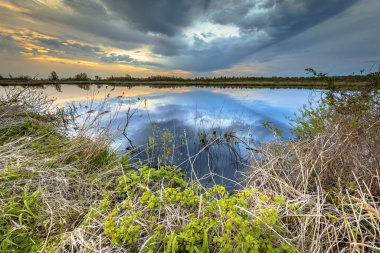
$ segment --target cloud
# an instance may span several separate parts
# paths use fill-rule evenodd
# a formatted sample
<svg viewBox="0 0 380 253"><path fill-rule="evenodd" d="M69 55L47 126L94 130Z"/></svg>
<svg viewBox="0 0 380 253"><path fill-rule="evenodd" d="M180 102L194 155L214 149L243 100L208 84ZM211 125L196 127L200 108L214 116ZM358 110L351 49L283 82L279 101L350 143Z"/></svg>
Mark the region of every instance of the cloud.
<svg viewBox="0 0 380 253"><path fill-rule="evenodd" d="M268 46L278 43L302 32L324 21L345 10L357 1L355 0L315 0L305 1L297 0L281 1L269 0L256 3L249 1L237 2L233 0L224 0L216 2L211 5L210 20L223 25L232 25L239 27L241 36L237 38L231 38L215 40L210 43L203 43L201 39L186 55L182 55L176 58L173 62L177 65L183 66L190 71L206 72L229 67L245 59L249 56ZM222 7L218 9L217 5Z"/></svg>
<svg viewBox="0 0 380 253"><path fill-rule="evenodd" d="M57 36L61 35L91 43L95 41L103 43L108 43L111 45L122 44L123 49L129 49L138 47L149 40L149 36L142 31L136 30L119 17L113 13L105 10L101 11L103 5L101 1L91 0L84 1L72 0L63 0L65 1L52 0L56 5L43 4L44 0L38 1L30 1L14 0L12 3L25 10L22 14L26 16L29 20L38 21L29 23L25 22L15 22L20 26L27 26L28 28L43 29ZM19 18L15 18L17 21Z"/></svg>
<svg viewBox="0 0 380 253"><path fill-rule="evenodd" d="M97 53L102 51L103 50L99 47L81 43L74 41L69 41L60 39L52 38L38 38L37 41L41 43L41 45L47 46L51 48L64 50L73 53Z"/></svg>
<svg viewBox="0 0 380 253"><path fill-rule="evenodd" d="M78 13L88 15L102 16L106 16L107 15L107 11L101 1L91 0L84 1L76 0L63 0L63 3L68 6L73 10Z"/></svg>
<svg viewBox="0 0 380 253"><path fill-rule="evenodd" d="M180 55L183 53L185 53L184 50L188 49L189 46L185 36L181 36L173 37L171 38L166 36L162 36L158 35L151 39L151 45L150 47L153 53L166 56L175 56Z"/></svg>
<svg viewBox="0 0 380 253"><path fill-rule="evenodd" d="M247 59L232 67L222 70L217 71L219 76L234 73L239 73L246 75L245 69L259 70L259 74L267 76L278 75L288 76L301 75L305 74L304 69L307 67L313 67L317 70L331 74L346 75L353 72L357 73L361 69L368 71L372 68L374 63L380 63L380 43L372 43L379 40L378 25L380 22L380 17L377 13L380 6L380 2L375 0L364 0L342 13L332 18L326 20L304 32L268 46L260 50Z"/></svg>
<svg viewBox="0 0 380 253"><path fill-rule="evenodd" d="M16 31L21 27L47 36L24 38L30 45L21 48L32 48L34 54L43 53L55 57L63 57L95 61L106 64L129 64L165 70L181 70L204 73L229 69L235 70L238 65L246 70L249 65L241 66L248 61L262 62L274 58L271 48L280 55L287 55L280 45L291 40L352 9L374 10L380 6L377 0L205 0L162 0L158 1L142 0L43 0L37 1L3 0L0 10L0 22L11 27ZM371 11L362 28L354 25L351 34L362 31L366 34L361 37L368 37L365 26L375 19L376 15ZM317 30L309 39L317 42L324 39L318 35L323 34L323 30ZM299 40L293 45L294 50L300 49L309 42ZM340 33L339 27L348 29L344 23L330 24L337 27L336 33ZM9 40L2 36L0 45L9 47ZM145 48L144 57L137 55L141 48ZM357 17L355 12L349 12L352 18ZM368 51L377 48L373 45L368 47ZM288 49L293 46L286 43ZM351 35L351 40L356 40Z"/></svg>
<svg viewBox="0 0 380 253"><path fill-rule="evenodd" d="M172 3L168 1L155 1L153 5L151 1L128 1L112 0L107 2L107 6L132 23L134 27L150 32L160 34L152 38L150 44L153 52L159 54L171 57L167 67L172 69L179 68L192 71L205 72L232 66L265 47L279 42L296 35L345 10L357 1L353 0L312 0L308 1L298 0L290 0L238 1L234 0L194 1L190 4L186 1L176 1ZM196 18L203 14L201 18L204 23L211 22L222 25L233 25L240 30L241 36L216 39L208 42L206 37L211 35L213 31L205 31L203 37L183 38L180 31L195 23ZM192 45L187 44L185 39L194 41Z"/></svg>
<svg viewBox="0 0 380 253"><path fill-rule="evenodd" d="M283 36L287 37L309 28L345 10L359 0L310 0L306 1L302 0L274 0L252 1L246 0L238 3L236 0L221 0L213 2L215 5L210 15L211 20L217 23L226 24L234 24L242 29L246 33L256 32L263 30L270 35L277 38ZM217 8L218 5L223 7Z"/></svg>
<svg viewBox="0 0 380 253"><path fill-rule="evenodd" d="M136 61L130 56L128 55L119 55L112 53L110 54L106 54L101 57L101 59L103 62L110 63L117 63L119 64L132 63Z"/></svg>
<svg viewBox="0 0 380 253"><path fill-rule="evenodd" d="M162 0L158 1L144 0L108 0L103 2L107 5L107 7L116 13L122 18L130 22L136 29L140 29L149 32L163 34L168 36L172 36L180 33L183 28L189 26L193 21L202 16L209 6L211 0L194 0L190 1L186 0Z"/></svg>
<svg viewBox="0 0 380 253"><path fill-rule="evenodd" d="M0 51L7 52L14 52L14 53L19 51L21 49L17 45L13 43L14 41L11 36L6 34L1 34L0 32Z"/></svg>

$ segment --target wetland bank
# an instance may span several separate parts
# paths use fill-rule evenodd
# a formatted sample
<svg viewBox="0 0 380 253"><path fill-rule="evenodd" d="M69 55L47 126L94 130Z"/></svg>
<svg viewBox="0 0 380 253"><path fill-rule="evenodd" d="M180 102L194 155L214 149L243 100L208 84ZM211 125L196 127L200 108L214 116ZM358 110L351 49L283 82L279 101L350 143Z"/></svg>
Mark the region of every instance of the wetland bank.
<svg viewBox="0 0 380 253"><path fill-rule="evenodd" d="M0 0L0 252L83 253L183 253L355 253L380 252L380 65L379 0L74 0Z"/></svg>
<svg viewBox="0 0 380 253"><path fill-rule="evenodd" d="M1 243L3 251L44 252L140 252L302 252L334 250L376 250L379 246L379 150L380 136L378 78L376 73L369 77L367 86L360 90L249 89L189 87L171 88L63 85L33 88L11 87L2 88L0 130L1 152Z"/></svg>

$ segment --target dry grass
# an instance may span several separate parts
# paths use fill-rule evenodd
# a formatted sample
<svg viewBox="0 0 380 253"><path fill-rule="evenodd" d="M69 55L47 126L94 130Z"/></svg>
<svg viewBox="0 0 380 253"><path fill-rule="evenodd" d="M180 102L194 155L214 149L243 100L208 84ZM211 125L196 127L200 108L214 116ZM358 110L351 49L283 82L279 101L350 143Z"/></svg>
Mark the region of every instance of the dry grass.
<svg viewBox="0 0 380 253"><path fill-rule="evenodd" d="M271 195L279 195L297 204L298 208L296 212L282 213L286 228L290 234L289 241L301 252L365 252L379 250L380 246L380 201L379 196L372 193L369 185L364 181L359 179L353 171L350 177L356 178L356 183L350 183L350 188L343 187L340 183L341 179L336 177L336 187L325 189L324 183L308 163L309 155L304 156L300 154L299 145L292 143L284 156L273 156L273 148L277 149L279 145L270 145L262 149L263 155L267 159L254 163L247 179L247 187L252 187ZM380 187L379 174L374 174L372 178L366 176L373 188ZM292 166L297 169L298 173L291 170ZM290 144L282 144L283 147ZM324 158L328 160L329 156ZM324 169L321 173L325 173ZM329 184L331 179L329 176Z"/></svg>
<svg viewBox="0 0 380 253"><path fill-rule="evenodd" d="M28 89L7 89L0 99L0 112L1 132L0 137L8 136L2 139L0 150L0 210L3 214L0 218L0 224L10 222L8 240L19 240L23 243L40 242L37 240L44 239L38 251L45 252L54 244L59 241L62 233L76 230L88 213L91 207L98 204L105 189L105 184L101 184L103 173L107 172L116 159L109 150L110 138L103 132L91 139L87 136L85 131L79 131L75 137L69 137L63 132L61 116L53 106L52 101L47 99L42 93ZM37 218L31 223L23 219L23 195L35 193L39 192L37 202L28 204L37 206L35 215ZM10 212L20 212L21 217L13 219ZM8 247L14 247L13 243L8 243ZM4 252L3 240L1 244ZM13 205L16 209L12 210Z"/></svg>
<svg viewBox="0 0 380 253"><path fill-rule="evenodd" d="M352 103L348 100L334 107L319 111L318 117L323 120L323 132L310 137L292 141L271 143L260 148L260 158L252 162L252 168L247 174L247 187L253 187L270 194L279 194L285 198L297 201L301 207L297 213L283 213L286 227L292 236L289 240L302 252L374 252L380 250L380 118L380 109L378 95L375 94L371 99L365 100L365 104Z"/></svg>
<svg viewBox="0 0 380 253"><path fill-rule="evenodd" d="M246 175L244 190L257 189L259 194L253 194L245 197L248 204L245 208L238 204L232 207L259 219L261 210L277 209L281 221L281 234L275 226L266 224L263 230L274 232L278 240L273 245L288 244L300 252L376 252L380 250L380 137L380 119L379 106L376 101L366 104L370 109L367 114L333 111L329 111L323 133L318 133L312 137L291 141L278 141L261 147L258 159L253 160L251 169ZM25 134L6 140L0 147L0 203L0 209L25 192L41 192L39 200L38 217L27 230L30 237L35 235L42 241L36 251L45 252L127 252L130 248L143 253L155 229L149 219L151 215L139 198L146 190L163 192L167 186L163 179L152 186L150 182L139 186L140 195L123 199L114 198L112 204L116 205L128 201L132 202L134 212L144 211L144 216L138 221L143 229L136 245L127 249L125 245L111 244L110 236L104 234L105 220L113 208L103 210L100 205L106 194L116 195L117 178L128 172L122 163L108 151L112 138L106 130L90 139L87 131L92 128L87 126L72 139L63 134L58 126L62 123L62 117L58 117L51 109L51 102L39 94L13 90L0 100L0 121L2 126L22 124L27 119L32 119L40 125L47 125L42 134ZM195 208L166 202L160 211L160 218L153 223L163 225L166 235L182 229L189 222L191 214L199 217L206 212L207 200L201 195L209 190L203 189L199 194L200 200ZM214 227L218 234L222 234L228 221L226 217L220 216L221 204L210 215L220 223ZM59 141L54 144L54 150L31 144L39 143L49 137L57 137L57 130ZM283 205L263 200L262 195L273 199L279 195L287 202ZM13 233L26 225L16 218L11 220ZM120 220L127 215L127 210L117 214L115 218ZM4 221L10 217L3 215L0 219ZM211 252L218 251L216 246Z"/></svg>

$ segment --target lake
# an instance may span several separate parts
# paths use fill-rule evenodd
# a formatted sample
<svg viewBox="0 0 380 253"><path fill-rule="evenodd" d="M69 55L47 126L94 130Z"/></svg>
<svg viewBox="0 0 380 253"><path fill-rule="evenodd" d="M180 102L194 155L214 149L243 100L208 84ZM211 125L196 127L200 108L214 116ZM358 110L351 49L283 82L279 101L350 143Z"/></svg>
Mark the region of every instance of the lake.
<svg viewBox="0 0 380 253"><path fill-rule="evenodd" d="M49 97L56 98L55 104L62 106L70 105L76 115L82 115L77 118L80 125L90 121L95 118L99 119L98 124L93 125L89 132L107 128L115 137L112 147L120 154L128 154L132 163L148 163L154 166L173 164L180 166L190 177L198 179L205 184L219 183L231 188L236 187L236 182L242 179L241 172L245 172L250 159L254 158L257 154L254 150L261 145L275 139L274 129L280 130L284 138L291 138L289 119L305 105L319 97L321 92L317 90L297 89L237 88L188 87L164 87L134 86L129 87L102 85L46 85L42 91Z"/></svg>

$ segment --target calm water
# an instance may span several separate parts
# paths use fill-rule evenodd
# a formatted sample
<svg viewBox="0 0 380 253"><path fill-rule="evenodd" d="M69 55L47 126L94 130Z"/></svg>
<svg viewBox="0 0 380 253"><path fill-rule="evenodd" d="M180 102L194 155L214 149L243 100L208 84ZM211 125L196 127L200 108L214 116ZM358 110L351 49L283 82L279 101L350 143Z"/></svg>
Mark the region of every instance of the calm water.
<svg viewBox="0 0 380 253"><path fill-rule="evenodd" d="M265 122L281 130L285 138L291 137L290 132L289 117L293 117L296 112L313 97L317 97L319 92L310 90L296 89L218 88L185 87L177 88L153 88L145 86L123 87L101 86L92 85L81 87L74 85L61 85L60 87L50 86L45 86L43 92L49 96L57 98L55 103L64 106L75 104L81 120L95 117L102 113L100 127L107 127L111 121L111 131L118 134L113 146L120 153L128 153L133 161L148 161L153 165L173 163L179 165L192 177L202 178L202 183L220 183L234 188L232 180L241 180L239 172L244 171L250 158L256 154L251 149L275 138L271 130L264 126ZM122 133L128 120L126 131Z"/></svg>

